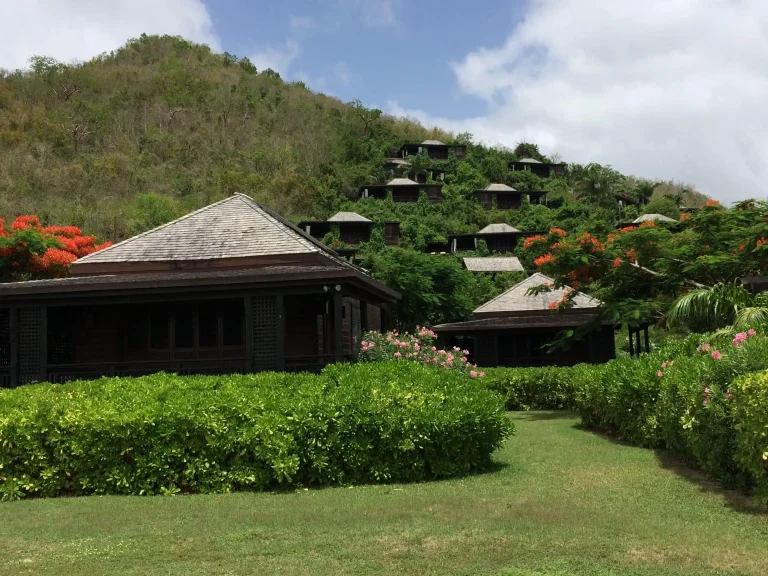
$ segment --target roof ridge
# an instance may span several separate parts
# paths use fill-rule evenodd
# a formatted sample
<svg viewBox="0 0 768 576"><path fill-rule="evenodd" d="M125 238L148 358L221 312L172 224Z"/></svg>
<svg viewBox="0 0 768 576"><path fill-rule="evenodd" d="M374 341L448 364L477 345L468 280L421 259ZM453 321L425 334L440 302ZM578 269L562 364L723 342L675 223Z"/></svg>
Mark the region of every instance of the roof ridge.
<svg viewBox="0 0 768 576"><path fill-rule="evenodd" d="M149 234L162 229L176 223L180 222L197 214L234 199L240 199L236 197L244 197L250 199L247 195L236 193L232 196L228 197L209 205L200 208L194 211L156 227L128 238L118 243L101 250L92 253L77 259L75 263L81 263L96 254L101 256L107 252L141 238Z"/></svg>
<svg viewBox="0 0 768 576"><path fill-rule="evenodd" d="M257 212L259 211L273 223L283 236L305 248L313 250L320 247L313 242L307 244L305 235L298 227L294 227L280 218L277 218L274 213L262 204L258 203L248 196L240 193L235 194L246 200L244 202L248 207ZM289 234L284 227L290 227L294 232L298 232L299 238L294 235Z"/></svg>

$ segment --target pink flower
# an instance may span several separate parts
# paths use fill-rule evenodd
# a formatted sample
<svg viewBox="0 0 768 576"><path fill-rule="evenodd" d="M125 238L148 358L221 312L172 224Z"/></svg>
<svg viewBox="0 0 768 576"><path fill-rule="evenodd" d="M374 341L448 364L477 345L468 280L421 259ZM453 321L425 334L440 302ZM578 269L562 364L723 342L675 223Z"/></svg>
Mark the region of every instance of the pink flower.
<svg viewBox="0 0 768 576"><path fill-rule="evenodd" d="M747 335L751 337L756 335L757 334L756 330L752 329L751 329L747 331Z"/></svg>
<svg viewBox="0 0 768 576"><path fill-rule="evenodd" d="M666 369L668 364L666 363L668 362L664 362L661 364L661 368L664 369Z"/></svg>
<svg viewBox="0 0 768 576"><path fill-rule="evenodd" d="M706 407L709 403L709 400L710 399L706 398L703 401L703 403Z"/></svg>
<svg viewBox="0 0 768 576"><path fill-rule="evenodd" d="M469 354L469 351L465 349L466 350L462 350L462 354L467 355Z"/></svg>
<svg viewBox="0 0 768 576"><path fill-rule="evenodd" d="M733 346L738 346L748 338L747 334L742 332L743 333L737 333L733 339L732 342Z"/></svg>
<svg viewBox="0 0 768 576"><path fill-rule="evenodd" d="M394 357L399 358L403 355L399 352L395 352L394 355Z"/></svg>
<svg viewBox="0 0 768 576"><path fill-rule="evenodd" d="M485 372L479 372L478 377L482 378L483 377L485 376Z"/></svg>
<svg viewBox="0 0 768 576"><path fill-rule="evenodd" d="M433 357L431 360L431 362L436 364L438 362L438 358L437 357Z"/></svg>
<svg viewBox="0 0 768 576"><path fill-rule="evenodd" d="M721 360L722 358L722 357L721 353L717 350L716 350L711 353L712 358L716 360Z"/></svg>
<svg viewBox="0 0 768 576"><path fill-rule="evenodd" d="M709 387L705 387L704 392L705 395L708 395L710 393L711 389Z"/></svg>
<svg viewBox="0 0 768 576"><path fill-rule="evenodd" d="M697 349L698 351L707 352L710 350L710 345L707 343L700 345Z"/></svg>
<svg viewBox="0 0 768 576"><path fill-rule="evenodd" d="M663 373L662 371L658 371L657 373L657 377L661 378L662 376L663 378Z"/></svg>
<svg viewBox="0 0 768 576"><path fill-rule="evenodd" d="M375 343L371 342L368 347L369 349L373 349L375 347Z"/></svg>
<svg viewBox="0 0 768 576"><path fill-rule="evenodd" d="M729 400L733 400L734 397L732 393L728 392L726 392L725 394L724 392L724 397L728 399Z"/></svg>
<svg viewBox="0 0 768 576"><path fill-rule="evenodd" d="M478 374L477 373L475 370L471 370L473 371L470 371L470 375L472 378L476 378Z"/></svg>
<svg viewBox="0 0 768 576"><path fill-rule="evenodd" d="M431 351L435 352L436 350L437 352L437 348L434 346L432 346L431 349Z"/></svg>
<svg viewBox="0 0 768 576"><path fill-rule="evenodd" d="M466 363L468 361L466 357L461 357L460 360L461 362Z"/></svg>

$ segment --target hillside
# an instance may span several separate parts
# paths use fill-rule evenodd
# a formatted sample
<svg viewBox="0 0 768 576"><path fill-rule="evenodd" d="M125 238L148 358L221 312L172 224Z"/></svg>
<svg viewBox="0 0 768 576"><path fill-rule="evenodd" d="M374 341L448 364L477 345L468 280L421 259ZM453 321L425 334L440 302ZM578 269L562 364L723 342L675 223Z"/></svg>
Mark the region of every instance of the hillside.
<svg viewBox="0 0 768 576"><path fill-rule="evenodd" d="M67 66L43 57L33 58L30 72L7 72L0 76L0 205L5 219L28 213L38 214L44 224L74 224L101 238L116 241L241 190L293 219L307 216L324 217L353 194L360 184L382 181L390 175L381 167L388 152L405 142L429 139L469 142L469 135L456 136L436 130L428 130L412 121L390 117L313 92L299 82L287 83L271 70L257 71L248 60L211 52L207 46L196 45L179 38L141 36L118 50L79 65ZM493 181L511 181L506 165L515 153L470 145L467 163L450 167L447 194L457 198L474 187ZM405 232L411 235L466 231L485 223L476 210L453 204L431 214L436 229ZM551 182L522 182L523 186L549 187L565 198L573 195L580 172L578 166L567 178ZM631 194L637 188L636 180L618 175L612 186ZM525 147L525 152L537 154L535 147Z"/></svg>

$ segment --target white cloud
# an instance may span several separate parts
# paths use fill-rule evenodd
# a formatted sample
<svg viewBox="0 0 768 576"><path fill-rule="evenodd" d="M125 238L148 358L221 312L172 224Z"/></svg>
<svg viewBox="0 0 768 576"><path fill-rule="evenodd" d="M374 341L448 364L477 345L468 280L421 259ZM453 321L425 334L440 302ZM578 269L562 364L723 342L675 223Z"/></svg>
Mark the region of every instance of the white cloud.
<svg viewBox="0 0 768 576"><path fill-rule="evenodd" d="M354 3L361 15L364 23L368 26L377 27L382 27L391 26L397 23L397 12L400 4L400 0L354 0Z"/></svg>
<svg viewBox="0 0 768 576"><path fill-rule="evenodd" d="M533 0L524 19L500 47L477 49L452 65L460 90L488 101L488 113L480 117L455 120L431 117L423 111L403 110L393 102L389 110L453 130L470 131L483 141L513 146L522 139L537 142L546 152L559 152L567 161L609 163L623 172L652 178L671 179L693 183L700 190L727 201L750 197L766 198L768 143L764 133L768 122L768 67L768 46L764 31L768 26L768 3L763 0L647 0L643 2L617 2L613 0Z"/></svg>
<svg viewBox="0 0 768 576"><path fill-rule="evenodd" d="M290 39L286 41L285 45L280 47L268 46L250 55L249 58L260 72L268 68L278 72L283 76L287 75L291 65L301 52L301 46L294 40Z"/></svg>
<svg viewBox="0 0 768 576"><path fill-rule="evenodd" d="M104 0L3 0L0 4L0 22L4 22L0 52L0 67L10 69L25 68L31 55L51 56L61 61L86 60L98 54L118 48L132 37L137 37L142 33L180 35L190 40L209 44L215 50L220 50L220 43L214 32L211 18L202 0Z"/></svg>
<svg viewBox="0 0 768 576"><path fill-rule="evenodd" d="M290 28L293 30L301 30L310 29L315 27L315 22L313 18L309 16L298 16L292 15L290 19Z"/></svg>

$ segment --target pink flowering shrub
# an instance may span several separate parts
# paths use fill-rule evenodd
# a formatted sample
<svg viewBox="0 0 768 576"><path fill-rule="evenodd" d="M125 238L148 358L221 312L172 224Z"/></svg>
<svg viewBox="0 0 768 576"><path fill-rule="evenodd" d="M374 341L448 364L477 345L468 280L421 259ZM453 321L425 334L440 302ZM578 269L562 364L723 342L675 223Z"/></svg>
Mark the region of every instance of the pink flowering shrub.
<svg viewBox="0 0 768 576"><path fill-rule="evenodd" d="M364 333L359 354L359 361L364 362L411 361L439 367L449 370L459 371L473 378L481 378L485 377L485 372L478 370L476 365L470 364L467 357L468 351L455 347L451 350L438 349L435 343L438 335L426 327L417 327L414 334L407 333L400 334L396 329L385 333L375 332Z"/></svg>

